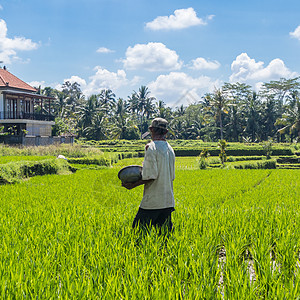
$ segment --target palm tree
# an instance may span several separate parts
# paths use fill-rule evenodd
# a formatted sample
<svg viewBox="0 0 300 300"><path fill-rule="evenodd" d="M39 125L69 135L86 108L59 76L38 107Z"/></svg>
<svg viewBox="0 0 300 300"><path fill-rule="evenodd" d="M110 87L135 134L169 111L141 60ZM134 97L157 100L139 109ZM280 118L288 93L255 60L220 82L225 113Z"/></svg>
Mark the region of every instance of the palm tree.
<svg viewBox="0 0 300 300"><path fill-rule="evenodd" d="M243 103L251 94L251 86L247 85L243 83L225 83L222 88L225 97L229 100L230 104L228 105L229 111L227 119L226 130L227 139L237 142L239 139L239 137L243 130L243 126L242 121L243 121L241 108Z"/></svg>
<svg viewBox="0 0 300 300"><path fill-rule="evenodd" d="M55 99L56 97L54 104L56 114L59 118L63 118L65 115L67 108L67 98L66 94L58 90L56 90L55 93Z"/></svg>
<svg viewBox="0 0 300 300"><path fill-rule="evenodd" d="M183 106L183 104L179 107L177 107L177 108L174 113L174 114L176 117L180 117L184 115L185 113L186 108Z"/></svg>
<svg viewBox="0 0 300 300"><path fill-rule="evenodd" d="M76 113L78 116L78 127L81 128L80 133L84 133L84 129L90 126L91 126L93 119L95 115L98 111L97 104L97 96L92 94L84 104L79 106Z"/></svg>
<svg viewBox="0 0 300 300"><path fill-rule="evenodd" d="M269 137L273 137L276 133L275 123L279 116L280 116L277 108L276 102L273 98L272 96L268 96L262 103L261 125L262 139L267 141Z"/></svg>
<svg viewBox="0 0 300 300"><path fill-rule="evenodd" d="M249 134L252 142L254 142L259 132L260 124L260 117L261 103L258 96L256 92L253 92L252 94L242 101L241 109L243 113L244 117L246 121L246 126L244 130L244 133Z"/></svg>
<svg viewBox="0 0 300 300"><path fill-rule="evenodd" d="M223 113L228 114L228 108L230 104L230 99L226 98L222 90L220 89L216 89L213 94L208 94L205 96L209 102L215 113L215 118L218 123L219 123L220 129L220 139L223 140L223 122L222 115Z"/></svg>
<svg viewBox="0 0 300 300"><path fill-rule="evenodd" d="M142 137L143 132L147 130L148 124L147 126L147 121L150 117L154 110L153 102L155 98L150 96L150 92L146 86L141 86L138 92L134 91L132 95L129 99L130 105L132 112L136 112L136 115L138 120L140 132Z"/></svg>
<svg viewBox="0 0 300 300"><path fill-rule="evenodd" d="M116 104L113 121L113 125L111 130L111 134L113 138L123 139L126 137L126 133L130 125L129 124L129 119L128 114L129 104L121 98L119 98Z"/></svg>
<svg viewBox="0 0 300 300"><path fill-rule="evenodd" d="M149 120L155 112L156 111L155 109L155 105L153 103L153 99L149 98L147 98L145 102L144 109L144 113L147 121L148 120Z"/></svg>
<svg viewBox="0 0 300 300"><path fill-rule="evenodd" d="M99 104L106 115L111 115L113 107L115 106L115 94L109 89L105 89L101 91L99 95Z"/></svg>
<svg viewBox="0 0 300 300"><path fill-rule="evenodd" d="M281 134L283 134L289 127L289 132L292 136L294 132L296 137L297 135L299 140L300 140L300 105L299 92L297 91L293 91L293 92L288 100L288 105L285 106L285 111L281 118L280 118L276 121L276 125L282 125L285 126L277 131Z"/></svg>
<svg viewBox="0 0 300 300"><path fill-rule="evenodd" d="M84 129L84 133L89 139L100 140L107 139L106 129L107 127L106 120L103 113L101 112L99 112L93 117L91 125L87 127Z"/></svg>
<svg viewBox="0 0 300 300"><path fill-rule="evenodd" d="M67 80L62 86L62 92L65 96L66 101L68 110L66 112L69 116L73 116L76 110L77 106L82 104L84 101L84 96L81 91L80 86L77 82L71 83Z"/></svg>

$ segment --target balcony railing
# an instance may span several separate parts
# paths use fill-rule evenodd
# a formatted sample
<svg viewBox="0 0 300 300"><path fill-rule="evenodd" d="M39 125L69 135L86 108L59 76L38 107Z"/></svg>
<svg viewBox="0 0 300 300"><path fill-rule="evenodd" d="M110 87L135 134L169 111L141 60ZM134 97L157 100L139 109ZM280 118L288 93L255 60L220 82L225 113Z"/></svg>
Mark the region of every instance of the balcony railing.
<svg viewBox="0 0 300 300"><path fill-rule="evenodd" d="M0 119L23 119L30 120L49 121L54 121L55 119L55 117L51 115L47 114L34 113L30 113L18 112L19 113L8 111L4 111L6 112L0 112Z"/></svg>

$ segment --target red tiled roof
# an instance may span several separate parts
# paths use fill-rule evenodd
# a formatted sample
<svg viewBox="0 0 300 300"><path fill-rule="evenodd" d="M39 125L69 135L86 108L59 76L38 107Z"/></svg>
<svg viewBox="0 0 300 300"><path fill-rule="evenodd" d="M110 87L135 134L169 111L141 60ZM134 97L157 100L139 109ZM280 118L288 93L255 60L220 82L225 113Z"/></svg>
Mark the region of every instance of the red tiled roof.
<svg viewBox="0 0 300 300"><path fill-rule="evenodd" d="M28 91L37 92L37 90L28 84L18 78L6 70L1 68L0 69L0 88L2 87L6 87L15 88Z"/></svg>

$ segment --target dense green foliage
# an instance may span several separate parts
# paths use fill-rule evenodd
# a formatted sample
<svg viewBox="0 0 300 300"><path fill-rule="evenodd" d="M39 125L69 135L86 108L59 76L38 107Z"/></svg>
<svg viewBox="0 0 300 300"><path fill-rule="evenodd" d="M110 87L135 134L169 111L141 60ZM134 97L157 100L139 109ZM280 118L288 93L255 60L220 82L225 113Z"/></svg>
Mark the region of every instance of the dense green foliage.
<svg viewBox="0 0 300 300"><path fill-rule="evenodd" d="M257 142L266 141L270 137L278 141L287 142L300 141L300 101L299 96L300 86L299 77L290 79L284 79L263 83L259 92L254 92L250 86L242 83L226 83L214 92L204 95L193 103L189 103L182 97L182 102L174 100L177 106L167 106L162 99L157 99L151 96L149 89L145 86L141 86L138 91L134 91L127 99L118 98L111 90L101 90L99 94L86 97L82 92L78 83L65 82L62 86L62 90L58 90L48 87L39 90L42 94L55 97L55 101L49 109L47 102L43 108L46 113L50 111L56 118L56 123L53 129L53 135L73 133L78 137L87 140L122 139L132 140L141 138L147 131L152 118L157 117L163 117L169 121L170 137L174 139L199 139L205 141L217 141L221 139L231 142ZM38 105L35 109L41 109Z"/></svg>
<svg viewBox="0 0 300 300"><path fill-rule="evenodd" d="M140 163L142 159L119 161L115 167L97 170L80 170L68 176L47 175L35 177L20 184L0 186L0 234L1 238L0 249L0 294L3 299L35 298L44 299L246 299L296 299L300 293L299 253L300 228L300 171L278 170L192 170L196 158L178 158L176 164L176 178L174 184L176 210L173 214L175 230L168 238L153 231L145 235L132 231L131 224L142 196L142 187L129 191L121 187L116 175L122 164Z"/></svg>

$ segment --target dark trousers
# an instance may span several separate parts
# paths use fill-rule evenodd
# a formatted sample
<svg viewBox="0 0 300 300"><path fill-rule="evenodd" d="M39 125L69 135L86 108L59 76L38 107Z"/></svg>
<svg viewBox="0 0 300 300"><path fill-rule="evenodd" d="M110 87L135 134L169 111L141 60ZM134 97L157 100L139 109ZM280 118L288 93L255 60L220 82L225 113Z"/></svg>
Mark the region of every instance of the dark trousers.
<svg viewBox="0 0 300 300"><path fill-rule="evenodd" d="M162 226L166 226L166 227L170 232L172 229L173 225L171 219L171 214L175 209L172 207L168 208L160 209L145 209L139 208L139 209L134 219L132 226L134 228L138 226L139 225L142 227L146 227L152 225L158 227L160 230Z"/></svg>

